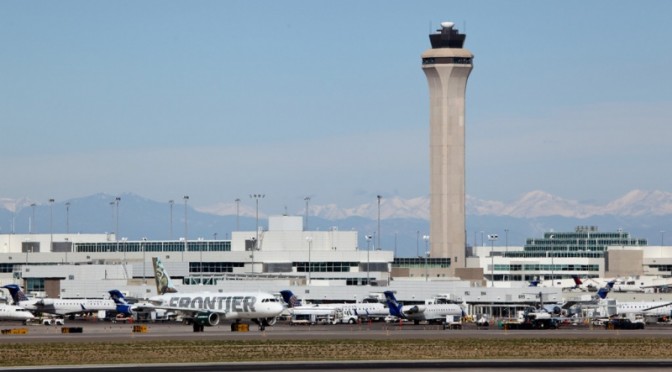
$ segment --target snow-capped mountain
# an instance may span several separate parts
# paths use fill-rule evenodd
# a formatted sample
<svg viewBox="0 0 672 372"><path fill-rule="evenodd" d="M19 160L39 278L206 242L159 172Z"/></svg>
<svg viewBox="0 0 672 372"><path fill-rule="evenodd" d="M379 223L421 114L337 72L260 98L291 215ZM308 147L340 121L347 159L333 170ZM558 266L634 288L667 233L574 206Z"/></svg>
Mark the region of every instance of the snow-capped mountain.
<svg viewBox="0 0 672 372"><path fill-rule="evenodd" d="M502 216L522 218L531 218L555 216L583 219L593 216L602 216L607 215L637 217L646 215L653 216L672 215L672 192L633 190L622 197L603 205L583 204L575 200L566 199L541 191L536 190L525 194L513 202L507 203L497 201L485 200L467 196L467 214L477 216ZM429 219L429 197L420 197L409 199L404 199L399 197L381 198L381 219L400 218L406 218ZM342 208L334 204L320 205L309 205L310 215L332 220L342 219L350 217L362 217L372 219L377 218L378 208L376 201L349 208ZM202 208L198 211L220 215L230 215L235 214L235 203L221 203L211 207ZM249 209L240 211L241 215L254 216L254 210ZM295 211L296 214L303 214L305 211Z"/></svg>
<svg viewBox="0 0 672 372"><path fill-rule="evenodd" d="M267 226L268 216L260 204L259 220L256 219L256 209L248 203L237 204L233 201L200 208L180 203L170 204L166 201L155 201L130 193L120 195L121 201L118 207L114 202L116 195L97 194L68 200L56 200L52 207L47 201L0 199L0 233L26 233L30 231L41 233L67 231L85 233L119 232L120 236L132 239L176 239L188 232L189 236L199 238L227 238L232 231L252 231L258 226ZM478 232L509 232L509 244L522 244L526 238L540 236L547 231L571 231L577 226L587 224L598 226L601 231L615 231L621 228L637 237L646 238L653 244L663 243L665 230L669 230L670 217L672 213L672 192L634 190L617 199L603 205L566 199L541 191L528 192L510 203L467 197L467 236L472 244L477 240ZM387 250L398 246L400 256L416 257L418 235L429 231L429 197L407 199L396 197L382 197L380 207L380 216L382 220L381 243ZM321 230L335 228L360 231L359 244L365 246L364 235L377 230L378 203L374 198L372 202L352 207L340 207L334 204L324 205L310 204L310 229ZM301 208L286 213L302 216L306 211ZM189 211L188 215L183 211L186 206ZM66 211L66 201L71 207Z"/></svg>
<svg viewBox="0 0 672 372"><path fill-rule="evenodd" d="M5 209L12 212L15 212L27 207L34 203L39 204L31 200L26 198L16 199L4 198L0 198L0 209Z"/></svg>

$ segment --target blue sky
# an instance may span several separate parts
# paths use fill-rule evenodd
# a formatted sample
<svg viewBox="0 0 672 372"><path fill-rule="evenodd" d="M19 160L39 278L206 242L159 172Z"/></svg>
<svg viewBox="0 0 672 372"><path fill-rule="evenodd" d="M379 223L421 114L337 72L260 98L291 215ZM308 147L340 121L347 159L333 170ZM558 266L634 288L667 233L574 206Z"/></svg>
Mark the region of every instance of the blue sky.
<svg viewBox="0 0 672 372"><path fill-rule="evenodd" d="M111 194L133 192L155 200L179 199L189 194L192 206L205 206L240 198L251 204L249 193L264 193L264 212L302 211L304 196L312 196L312 203L348 207L375 201L375 196L413 198L429 193L428 152L428 91L419 56L429 46L428 35L441 21L452 20L467 36L465 47L476 55L467 90L467 193L476 198L509 201L536 189L579 201L607 202L633 189L672 191L670 120L672 113L672 46L669 29L670 1L333 1L4 1L0 3L0 175L0 197L62 200L103 192Z"/></svg>

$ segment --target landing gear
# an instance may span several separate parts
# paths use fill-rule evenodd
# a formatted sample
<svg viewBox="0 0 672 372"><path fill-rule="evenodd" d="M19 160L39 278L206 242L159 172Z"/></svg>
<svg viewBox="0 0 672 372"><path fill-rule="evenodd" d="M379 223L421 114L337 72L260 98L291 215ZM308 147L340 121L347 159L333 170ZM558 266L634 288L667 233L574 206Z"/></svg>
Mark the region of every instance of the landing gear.
<svg viewBox="0 0 672 372"><path fill-rule="evenodd" d="M266 319L252 319L252 321L256 323L259 327L260 332L261 331L264 331L267 324L265 320Z"/></svg>
<svg viewBox="0 0 672 372"><path fill-rule="evenodd" d="M195 323L193 323L193 332L204 332L204 328L205 326L201 324Z"/></svg>

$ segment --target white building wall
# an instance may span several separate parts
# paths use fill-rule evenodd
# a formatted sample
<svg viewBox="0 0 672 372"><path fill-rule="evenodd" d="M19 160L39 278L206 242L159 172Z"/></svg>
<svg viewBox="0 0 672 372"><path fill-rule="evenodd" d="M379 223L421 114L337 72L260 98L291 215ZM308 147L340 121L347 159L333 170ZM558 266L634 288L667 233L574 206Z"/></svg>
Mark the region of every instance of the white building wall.
<svg viewBox="0 0 672 372"><path fill-rule="evenodd" d="M61 242L86 243L106 241L115 241L115 234L106 234L22 234L0 234L0 253L18 253L22 252L22 243L27 242L39 242L41 252L50 252L50 244L53 240L54 243Z"/></svg>
<svg viewBox="0 0 672 372"><path fill-rule="evenodd" d="M304 231L302 217L294 216L271 216L269 220L269 231L263 231L242 231L232 232L231 251L245 251L246 241L259 238L258 246L260 251L297 251L310 249L314 251L357 251L358 232L354 231L340 231L335 228L325 231Z"/></svg>

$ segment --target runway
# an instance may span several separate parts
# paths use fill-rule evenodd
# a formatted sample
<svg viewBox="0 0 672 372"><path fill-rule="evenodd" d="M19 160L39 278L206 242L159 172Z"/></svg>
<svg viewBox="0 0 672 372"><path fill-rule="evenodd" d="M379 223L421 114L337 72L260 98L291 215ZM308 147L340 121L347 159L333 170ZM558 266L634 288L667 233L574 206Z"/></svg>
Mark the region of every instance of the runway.
<svg viewBox="0 0 672 372"><path fill-rule="evenodd" d="M296 326L291 326L285 323L279 323L260 332L255 325L250 325L249 332L232 332L229 323L213 327L206 327L204 332L196 333L192 331L192 327L176 323L154 323L146 324L147 329L145 333L132 332L134 324L124 324L94 321L68 321L64 327L82 327L82 333L62 333L62 327L37 325L24 326L17 322L0 322L0 329L27 328L27 334L0 334L0 343L35 342L90 342L94 341L119 342L134 340L284 340L379 340L398 338L424 340L453 338L476 339L484 338L489 339L525 339L542 337L546 339L563 338L588 339L631 338L663 338L672 339L672 326L649 326L643 330L608 330L602 327L578 326L569 325L553 330L504 330L496 327L478 328L472 324L466 324L462 330L443 330L441 326L435 325L392 324L379 322L359 324Z"/></svg>
<svg viewBox="0 0 672 372"><path fill-rule="evenodd" d="M27 328L27 334L0 334L0 344L13 355L20 353L24 359L19 365L35 371L59 368L84 371L123 371L139 369L169 371L232 371L236 370L259 371L272 369L290 371L351 370L383 371L464 369L487 371L493 368L504 371L553 369L558 370L587 371L598 369L622 370L672 368L672 358L667 350L672 339L672 327L650 326L643 330L608 330L600 327L570 326L555 330L505 330L494 327L482 329L467 323L462 330L443 330L441 326L427 325L372 323L345 325L290 326L286 323L280 323L263 331L251 325L249 332L231 332L230 323L206 328L204 332L194 333L192 327L174 323L146 324L148 330L143 333L132 332L135 324L118 324L94 321L66 321L65 327L81 327L83 333L62 333L62 326L28 326L7 322L0 323L1 330ZM565 359L577 345L593 345L598 344L637 350L655 345L662 348L660 352L644 358L639 353L624 355L621 349L594 357L571 360ZM479 348L497 348L504 344L510 347L532 347L537 350L551 347L556 351L563 347L567 352L555 353L555 358L540 359L544 353L535 357L523 357L521 353L510 353L508 348L495 359L475 350ZM55 365L29 367L34 361L65 353L77 349L78 358L60 367L67 358L50 359ZM112 355L123 349L110 363L134 363L86 365L99 360L100 355ZM446 343L457 345L457 355L438 345ZM188 361L169 357L176 354L198 356ZM278 347L285 348L271 360L267 353ZM398 357L409 348L414 351L403 359ZM8 367L0 370L19 370L23 367ZM184 345L174 346L176 342L188 341ZM380 353L369 361L366 356ZM242 356L231 360L231 353ZM368 350L358 354L359 349Z"/></svg>

